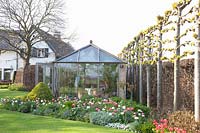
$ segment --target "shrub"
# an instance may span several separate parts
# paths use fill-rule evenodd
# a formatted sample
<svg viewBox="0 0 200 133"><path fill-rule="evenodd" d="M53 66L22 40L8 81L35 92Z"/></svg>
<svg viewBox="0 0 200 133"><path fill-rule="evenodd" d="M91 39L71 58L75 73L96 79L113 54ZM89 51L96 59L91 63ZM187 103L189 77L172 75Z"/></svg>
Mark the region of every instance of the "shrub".
<svg viewBox="0 0 200 133"><path fill-rule="evenodd" d="M134 132L136 132L136 130L137 132L136 127L141 124L137 121L133 121L135 122L132 122L127 125L130 130Z"/></svg>
<svg viewBox="0 0 200 133"><path fill-rule="evenodd" d="M193 112L189 111L177 111L175 112L170 115L169 116L168 120L169 122L169 126L172 127L178 127L182 129L184 129L188 132L200 132L200 123L195 122L194 116Z"/></svg>
<svg viewBox="0 0 200 133"><path fill-rule="evenodd" d="M1 85L0 83L0 89L8 89L8 86L10 85Z"/></svg>
<svg viewBox="0 0 200 133"><path fill-rule="evenodd" d="M45 107L46 106L41 106L37 107L35 110L34 109L32 113L35 115L44 115Z"/></svg>
<svg viewBox="0 0 200 133"><path fill-rule="evenodd" d="M37 84L29 94L28 92L27 98L34 100L37 98L43 99L50 100L54 97L53 96L48 86L42 82L41 82Z"/></svg>
<svg viewBox="0 0 200 133"><path fill-rule="evenodd" d="M111 114L107 112L101 111L97 112L94 112L90 113L89 117L90 119L90 123L92 123L98 125L104 126L108 124L109 123L115 123L116 122L116 118Z"/></svg>
<svg viewBox="0 0 200 133"><path fill-rule="evenodd" d="M9 85L8 88L10 91L26 91L26 88L22 85L24 84L11 84L13 85Z"/></svg>
<svg viewBox="0 0 200 133"><path fill-rule="evenodd" d="M75 116L72 111L71 109L66 109L68 110L65 110L63 114L61 116L62 119L75 120Z"/></svg>
<svg viewBox="0 0 200 133"><path fill-rule="evenodd" d="M60 110L61 109L61 105L57 103L52 103L54 104L50 104L46 105L43 113L45 114L43 115L49 116L53 116L57 114Z"/></svg>
<svg viewBox="0 0 200 133"><path fill-rule="evenodd" d="M29 101L25 102L24 103L22 102L18 109L19 112L28 113L32 112L36 107L36 106L35 102Z"/></svg>
<svg viewBox="0 0 200 133"><path fill-rule="evenodd" d="M15 111L17 111L20 105L18 105L22 102L21 101L20 99L13 99L7 98L9 99L3 99L1 100L3 107L4 108L8 110Z"/></svg>
<svg viewBox="0 0 200 133"><path fill-rule="evenodd" d="M146 123L136 125L136 130L143 133L153 133L153 130L151 130L155 127L151 121L149 121L145 122Z"/></svg>
<svg viewBox="0 0 200 133"><path fill-rule="evenodd" d="M84 95L81 97L81 101L87 101L95 97L91 95L86 95L88 94Z"/></svg>
<svg viewBox="0 0 200 133"><path fill-rule="evenodd" d="M124 100L120 97L111 97L110 99L113 101L118 103L122 100Z"/></svg>
<svg viewBox="0 0 200 133"><path fill-rule="evenodd" d="M65 105L67 109L71 109L72 107L73 102L72 101L68 101L63 104Z"/></svg>

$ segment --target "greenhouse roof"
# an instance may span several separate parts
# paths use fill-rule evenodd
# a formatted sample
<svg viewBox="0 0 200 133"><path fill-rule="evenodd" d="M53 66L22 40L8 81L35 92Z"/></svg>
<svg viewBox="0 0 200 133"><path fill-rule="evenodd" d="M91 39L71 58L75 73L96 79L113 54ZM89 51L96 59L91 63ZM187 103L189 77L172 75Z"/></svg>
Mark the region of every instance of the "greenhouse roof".
<svg viewBox="0 0 200 133"><path fill-rule="evenodd" d="M98 47L93 44L90 44L70 54L60 58L54 62L58 63L114 63L121 64L126 63L122 61L122 60L106 51Z"/></svg>

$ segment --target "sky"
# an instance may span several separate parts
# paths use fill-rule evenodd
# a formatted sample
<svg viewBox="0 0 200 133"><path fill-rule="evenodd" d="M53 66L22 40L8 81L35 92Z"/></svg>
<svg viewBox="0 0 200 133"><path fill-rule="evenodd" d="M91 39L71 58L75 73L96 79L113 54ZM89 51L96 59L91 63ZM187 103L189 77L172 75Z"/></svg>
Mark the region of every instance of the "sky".
<svg viewBox="0 0 200 133"><path fill-rule="evenodd" d="M166 10L172 8L172 4L178 0L68 0L66 3L67 6L65 10L67 13L68 29L65 30L76 32L76 40L72 42L72 46L78 49L84 46L88 45L90 40L93 40L93 44L94 44L107 51L115 55L119 54L121 51L140 31L145 29L152 25L156 24L156 17L159 15L163 15Z"/></svg>

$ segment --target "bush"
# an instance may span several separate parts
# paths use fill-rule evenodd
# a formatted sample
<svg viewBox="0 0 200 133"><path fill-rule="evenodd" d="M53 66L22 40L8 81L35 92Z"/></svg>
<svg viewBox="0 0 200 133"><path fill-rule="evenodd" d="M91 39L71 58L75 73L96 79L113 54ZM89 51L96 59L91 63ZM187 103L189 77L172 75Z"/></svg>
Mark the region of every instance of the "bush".
<svg viewBox="0 0 200 133"><path fill-rule="evenodd" d="M35 102L29 101L25 102L20 104L22 105L20 105L18 110L19 112L28 113L32 112L36 107L36 106Z"/></svg>
<svg viewBox="0 0 200 133"><path fill-rule="evenodd" d="M90 113L89 117L90 119L90 123L92 123L98 125L104 126L108 124L109 123L115 123L116 122L116 118L111 114L111 116L108 112L100 111L98 112L94 112Z"/></svg>
<svg viewBox="0 0 200 133"><path fill-rule="evenodd" d="M65 105L67 109L71 109L72 107L73 102L72 101L68 101L63 104Z"/></svg>
<svg viewBox="0 0 200 133"><path fill-rule="evenodd" d="M26 88L21 84L11 84L13 85L9 85L8 88L10 91L26 91Z"/></svg>
<svg viewBox="0 0 200 133"><path fill-rule="evenodd" d="M43 115L49 116L53 116L57 114L57 112L58 114L61 108L61 105L57 103L52 103L54 104L50 104L46 105L46 106L43 113L45 114Z"/></svg>
<svg viewBox="0 0 200 133"><path fill-rule="evenodd" d="M68 110L65 110L63 114L61 116L62 119L75 120L75 116L72 111L71 109L66 109Z"/></svg>
<svg viewBox="0 0 200 133"><path fill-rule="evenodd" d="M145 122L146 123L136 125L136 130L143 133L153 133L153 130L151 130L155 127L151 121L149 121Z"/></svg>
<svg viewBox="0 0 200 133"><path fill-rule="evenodd" d="M123 100L121 97L111 97L110 99L113 101L118 103Z"/></svg>
<svg viewBox="0 0 200 133"><path fill-rule="evenodd" d="M20 106L19 103L20 105L21 101L20 99L13 99L7 98L9 99L4 99L1 101L3 106L3 108L8 109L6 110L17 111Z"/></svg>
<svg viewBox="0 0 200 133"><path fill-rule="evenodd" d="M0 89L8 89L8 86L10 85L1 85L0 83Z"/></svg>
<svg viewBox="0 0 200 133"><path fill-rule="evenodd" d="M37 98L48 100L50 100L54 97L53 96L48 86L42 82L41 82L37 84L29 94L28 92L27 98L34 100Z"/></svg>
<svg viewBox="0 0 200 133"><path fill-rule="evenodd" d="M186 130L188 132L200 132L200 123L195 122L194 116L193 112L189 111L177 111L175 112L170 115L169 116L168 120L169 122L169 126L172 127L176 127Z"/></svg>
<svg viewBox="0 0 200 133"><path fill-rule="evenodd" d="M93 98L94 98L94 96L86 94L87 95L83 95L81 98L81 101L87 101Z"/></svg>

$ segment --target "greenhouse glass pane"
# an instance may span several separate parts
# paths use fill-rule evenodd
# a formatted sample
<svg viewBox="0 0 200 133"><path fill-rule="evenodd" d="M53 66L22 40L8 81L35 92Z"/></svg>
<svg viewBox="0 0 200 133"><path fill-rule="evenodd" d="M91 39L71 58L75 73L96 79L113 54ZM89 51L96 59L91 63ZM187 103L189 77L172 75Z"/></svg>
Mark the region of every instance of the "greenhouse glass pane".
<svg viewBox="0 0 200 133"><path fill-rule="evenodd" d="M71 55L60 60L57 62L77 62L78 54L78 52L74 53Z"/></svg>
<svg viewBox="0 0 200 133"><path fill-rule="evenodd" d="M119 63L123 62L113 56L105 52L100 50L100 62L113 62L114 63L116 62Z"/></svg>
<svg viewBox="0 0 200 133"><path fill-rule="evenodd" d="M79 62L98 62L98 49L90 46L90 47L84 49L80 51L80 57Z"/></svg>

